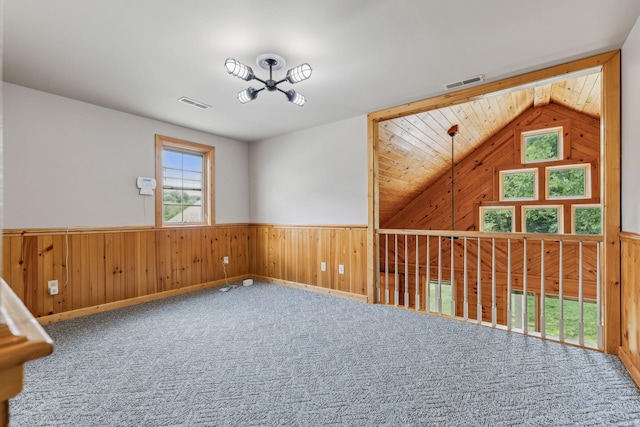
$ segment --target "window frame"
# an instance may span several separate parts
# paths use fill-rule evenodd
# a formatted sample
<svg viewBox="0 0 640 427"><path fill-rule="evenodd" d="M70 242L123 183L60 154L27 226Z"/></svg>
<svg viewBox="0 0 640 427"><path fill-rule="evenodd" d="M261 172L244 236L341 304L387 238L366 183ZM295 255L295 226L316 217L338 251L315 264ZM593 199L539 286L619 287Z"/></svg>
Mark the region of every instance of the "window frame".
<svg viewBox="0 0 640 427"><path fill-rule="evenodd" d="M215 190L214 181L215 147L161 135L155 134L155 150L156 182L158 183L156 191L155 208L155 219L156 227L166 228L171 227L184 227L214 225ZM193 223L165 223L163 216L163 152L165 148L171 149L175 151L201 155L203 156L203 187L202 191L203 197L203 222Z"/></svg>
<svg viewBox="0 0 640 427"><path fill-rule="evenodd" d="M522 165L528 165L540 163L544 163L562 161L565 157L564 148L564 126L559 126L544 128L539 128L531 130L524 130L520 131L520 143L521 161ZM557 132L558 138L558 145L557 149L558 153L558 158L527 161L526 158L526 149L525 142L527 137L549 134Z"/></svg>
<svg viewBox="0 0 640 427"><path fill-rule="evenodd" d="M514 205L498 205L496 206L479 206L479 216L480 214L479 223L479 231L484 232L484 214L485 210L510 210L512 214L511 229L512 233L516 232L516 221L517 223L516 214L516 209Z"/></svg>
<svg viewBox="0 0 640 427"><path fill-rule="evenodd" d="M592 184L591 171L592 167L591 163L573 163L554 166L545 166L545 200L571 200L590 199L592 196ZM584 169L584 188L585 190L584 195L572 196L550 196L550 171L567 170L572 169Z"/></svg>
<svg viewBox="0 0 640 427"><path fill-rule="evenodd" d="M505 202L526 201L534 201L539 200L539 169L536 167L509 169L498 170L498 181L499 201ZM534 194L532 198L504 198L504 176L510 174L517 174L520 173L534 173Z"/></svg>
<svg viewBox="0 0 640 427"><path fill-rule="evenodd" d="M596 235L603 236L603 206L600 204L572 204L570 209L571 215L571 234L576 235L584 236L589 234L577 234L575 228L575 209L592 208L596 208L600 209L600 221L601 233Z"/></svg>

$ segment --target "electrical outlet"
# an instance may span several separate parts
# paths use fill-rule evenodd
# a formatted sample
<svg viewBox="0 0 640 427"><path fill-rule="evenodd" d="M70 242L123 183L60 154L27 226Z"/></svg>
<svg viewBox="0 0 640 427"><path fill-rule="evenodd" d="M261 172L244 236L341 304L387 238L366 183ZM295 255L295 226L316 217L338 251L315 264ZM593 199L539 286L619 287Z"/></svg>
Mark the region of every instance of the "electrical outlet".
<svg viewBox="0 0 640 427"><path fill-rule="evenodd" d="M52 295L56 295L59 293L58 284L58 280L49 280L48 283L48 294L54 296Z"/></svg>
<svg viewBox="0 0 640 427"><path fill-rule="evenodd" d="M322 272L326 272L327 269L326 262L321 262L321 270Z"/></svg>
<svg viewBox="0 0 640 427"><path fill-rule="evenodd" d="M339 267L339 274L345 274L345 269L344 265L340 264Z"/></svg>
<svg viewBox="0 0 640 427"><path fill-rule="evenodd" d="M223 257L223 263L224 265L228 265L229 264L229 260L228 256L224 256L226 257Z"/></svg>

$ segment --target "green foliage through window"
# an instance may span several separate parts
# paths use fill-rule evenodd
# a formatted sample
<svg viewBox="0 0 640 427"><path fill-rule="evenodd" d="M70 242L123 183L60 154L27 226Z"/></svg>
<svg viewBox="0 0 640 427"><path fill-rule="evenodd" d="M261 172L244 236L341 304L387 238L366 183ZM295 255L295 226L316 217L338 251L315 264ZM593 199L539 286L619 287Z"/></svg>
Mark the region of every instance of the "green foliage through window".
<svg viewBox="0 0 640 427"><path fill-rule="evenodd" d="M548 169L548 191L549 197L583 197L587 196L586 187L586 169L583 167L576 167L574 168Z"/></svg>
<svg viewBox="0 0 640 427"><path fill-rule="evenodd" d="M540 133L524 136L524 163L534 162L555 160L559 159L560 130L556 130L548 133Z"/></svg>
<svg viewBox="0 0 640 427"><path fill-rule="evenodd" d="M559 208L539 208L527 207L524 209L525 215L525 232L530 233L534 233L555 234L559 233L559 223L560 217Z"/></svg>
<svg viewBox="0 0 640 427"><path fill-rule="evenodd" d="M602 234L602 212L600 207L574 207L574 233L584 235L598 235Z"/></svg>
<svg viewBox="0 0 640 427"><path fill-rule="evenodd" d="M503 200L518 199L536 199L535 188L535 183L536 173L533 171L524 171L522 172L503 172L502 174Z"/></svg>
<svg viewBox="0 0 640 427"><path fill-rule="evenodd" d="M483 231L488 232L513 232L513 209L502 209L486 208L482 209L483 215L482 222L483 220Z"/></svg>

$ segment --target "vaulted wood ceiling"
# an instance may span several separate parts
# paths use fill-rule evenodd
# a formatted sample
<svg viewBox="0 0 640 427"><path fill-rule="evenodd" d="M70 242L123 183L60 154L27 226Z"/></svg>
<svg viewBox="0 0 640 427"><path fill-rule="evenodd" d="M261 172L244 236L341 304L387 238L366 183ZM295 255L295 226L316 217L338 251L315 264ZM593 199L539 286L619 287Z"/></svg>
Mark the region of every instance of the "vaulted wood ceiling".
<svg viewBox="0 0 640 427"><path fill-rule="evenodd" d="M459 125L459 132L455 137L455 162L460 161L528 108L553 103L599 118L601 110L601 72L596 72L556 82L541 83L537 86L486 97L466 103L380 122L378 131L379 145L378 165L379 171L379 224L384 227L385 222L422 192L436 179L451 170L451 137L446 133L452 125Z"/></svg>

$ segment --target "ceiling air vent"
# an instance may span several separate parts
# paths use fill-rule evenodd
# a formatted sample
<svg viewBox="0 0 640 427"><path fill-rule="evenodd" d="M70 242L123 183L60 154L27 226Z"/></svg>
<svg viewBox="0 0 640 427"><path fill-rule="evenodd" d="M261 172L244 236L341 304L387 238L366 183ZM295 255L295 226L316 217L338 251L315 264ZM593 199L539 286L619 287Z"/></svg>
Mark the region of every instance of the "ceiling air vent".
<svg viewBox="0 0 640 427"><path fill-rule="evenodd" d="M475 83L484 81L483 76L484 75L479 75L464 80L447 84L445 86L446 89L451 89L464 86Z"/></svg>
<svg viewBox="0 0 640 427"><path fill-rule="evenodd" d="M211 106L194 100L186 97L182 97L178 99L178 101L191 106L204 110L210 108Z"/></svg>

